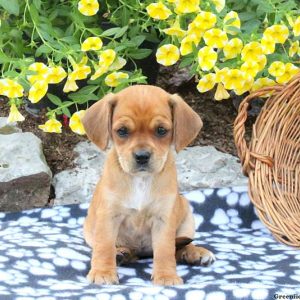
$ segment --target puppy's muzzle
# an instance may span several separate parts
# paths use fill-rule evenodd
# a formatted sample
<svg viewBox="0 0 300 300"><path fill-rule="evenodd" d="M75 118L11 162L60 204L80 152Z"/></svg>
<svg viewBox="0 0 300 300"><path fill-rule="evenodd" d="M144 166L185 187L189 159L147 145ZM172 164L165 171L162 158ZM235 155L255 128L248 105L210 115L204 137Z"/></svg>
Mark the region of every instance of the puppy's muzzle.
<svg viewBox="0 0 300 300"><path fill-rule="evenodd" d="M151 155L151 153L149 151L145 150L139 150L133 153L135 161L139 169L140 168L144 168L148 167L149 162Z"/></svg>

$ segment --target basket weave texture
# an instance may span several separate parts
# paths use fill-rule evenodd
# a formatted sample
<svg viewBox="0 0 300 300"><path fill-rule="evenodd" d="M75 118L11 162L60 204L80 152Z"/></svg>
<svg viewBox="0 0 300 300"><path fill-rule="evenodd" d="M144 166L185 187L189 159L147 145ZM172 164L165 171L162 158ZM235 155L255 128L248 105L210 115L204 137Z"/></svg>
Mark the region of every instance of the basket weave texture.
<svg viewBox="0 0 300 300"><path fill-rule="evenodd" d="M254 92L244 99L240 105L238 115L234 124L234 137L239 157L240 157L244 174L249 177L249 191L250 197L262 222L267 226L277 240L281 242L295 247L300 248L300 72L287 85L277 85L270 87L266 87ZM270 94L271 93L263 107L253 127L252 137L248 147L245 136L245 123L247 119L247 111L250 103L253 99Z"/></svg>

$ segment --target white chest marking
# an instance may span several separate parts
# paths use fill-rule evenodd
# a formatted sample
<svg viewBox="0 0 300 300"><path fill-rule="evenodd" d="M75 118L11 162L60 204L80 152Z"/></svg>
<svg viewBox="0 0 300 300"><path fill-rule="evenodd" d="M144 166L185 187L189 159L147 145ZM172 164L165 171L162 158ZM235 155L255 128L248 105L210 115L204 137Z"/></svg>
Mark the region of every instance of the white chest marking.
<svg viewBox="0 0 300 300"><path fill-rule="evenodd" d="M126 199L125 206L128 208L132 209L141 210L151 202L151 192L152 180L152 176L137 176L133 178L132 182L131 191L129 195L128 199Z"/></svg>

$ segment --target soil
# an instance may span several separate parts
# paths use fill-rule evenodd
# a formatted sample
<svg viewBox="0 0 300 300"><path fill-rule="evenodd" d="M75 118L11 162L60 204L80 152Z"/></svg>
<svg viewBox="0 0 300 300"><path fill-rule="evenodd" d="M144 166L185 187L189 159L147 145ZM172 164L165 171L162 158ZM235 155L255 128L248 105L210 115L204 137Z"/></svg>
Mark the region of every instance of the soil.
<svg viewBox="0 0 300 300"><path fill-rule="evenodd" d="M162 87L172 93L176 92L182 96L185 100L202 118L204 125L201 132L192 145L211 145L220 151L231 154L236 156L236 150L233 138L233 124L237 114L236 108L233 104L233 99L218 101L213 100L213 92L201 94L196 90L196 85L193 79L187 80L174 87L174 84L168 86L168 78L172 72L168 71L168 73L160 72L157 82L157 85ZM38 127L39 124L43 124L46 120L45 115L45 111L42 110L38 116L34 116L30 114L23 108L19 111L25 116L25 121L17 125L25 132L32 132L42 140L44 152L47 162L53 173L53 175L63 170L74 167L74 162L75 154L73 150L76 144L81 141L86 140L86 136L80 136L74 133L65 125L61 134L47 133L42 132ZM0 117L8 116L9 110L6 100L0 98ZM248 140L251 133L251 125L253 118L247 122L246 127L246 136Z"/></svg>

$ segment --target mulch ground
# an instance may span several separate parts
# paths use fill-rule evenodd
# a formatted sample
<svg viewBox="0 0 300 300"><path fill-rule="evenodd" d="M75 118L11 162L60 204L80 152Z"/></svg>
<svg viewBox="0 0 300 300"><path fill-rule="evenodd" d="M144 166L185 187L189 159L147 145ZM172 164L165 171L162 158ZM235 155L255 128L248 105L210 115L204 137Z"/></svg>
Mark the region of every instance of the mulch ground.
<svg viewBox="0 0 300 300"><path fill-rule="evenodd" d="M162 78L158 78L158 85L173 93L177 91L187 102L202 118L204 125L200 134L192 145L203 145L201 146L211 145L220 151L236 155L236 150L233 138L233 124L237 114L236 110L231 99L220 101L213 100L213 93L200 94L196 89L196 85L191 79L177 88L167 86ZM41 111L40 116L33 116L23 109L20 111L25 117L25 121L17 125L25 132L32 132L42 140L45 157L49 166L54 174L66 169L74 167L74 160L75 156L73 149L77 143L87 138L74 134L68 127L64 127L62 134L51 134L42 132L38 127L39 124L43 124L46 120L45 115L45 111ZM8 105L6 104L6 100L0 99L0 116L7 116L9 111ZM253 117L246 123L246 135L248 139L251 133L251 125L253 122ZM161 74L158 76L169 76L171 75Z"/></svg>

